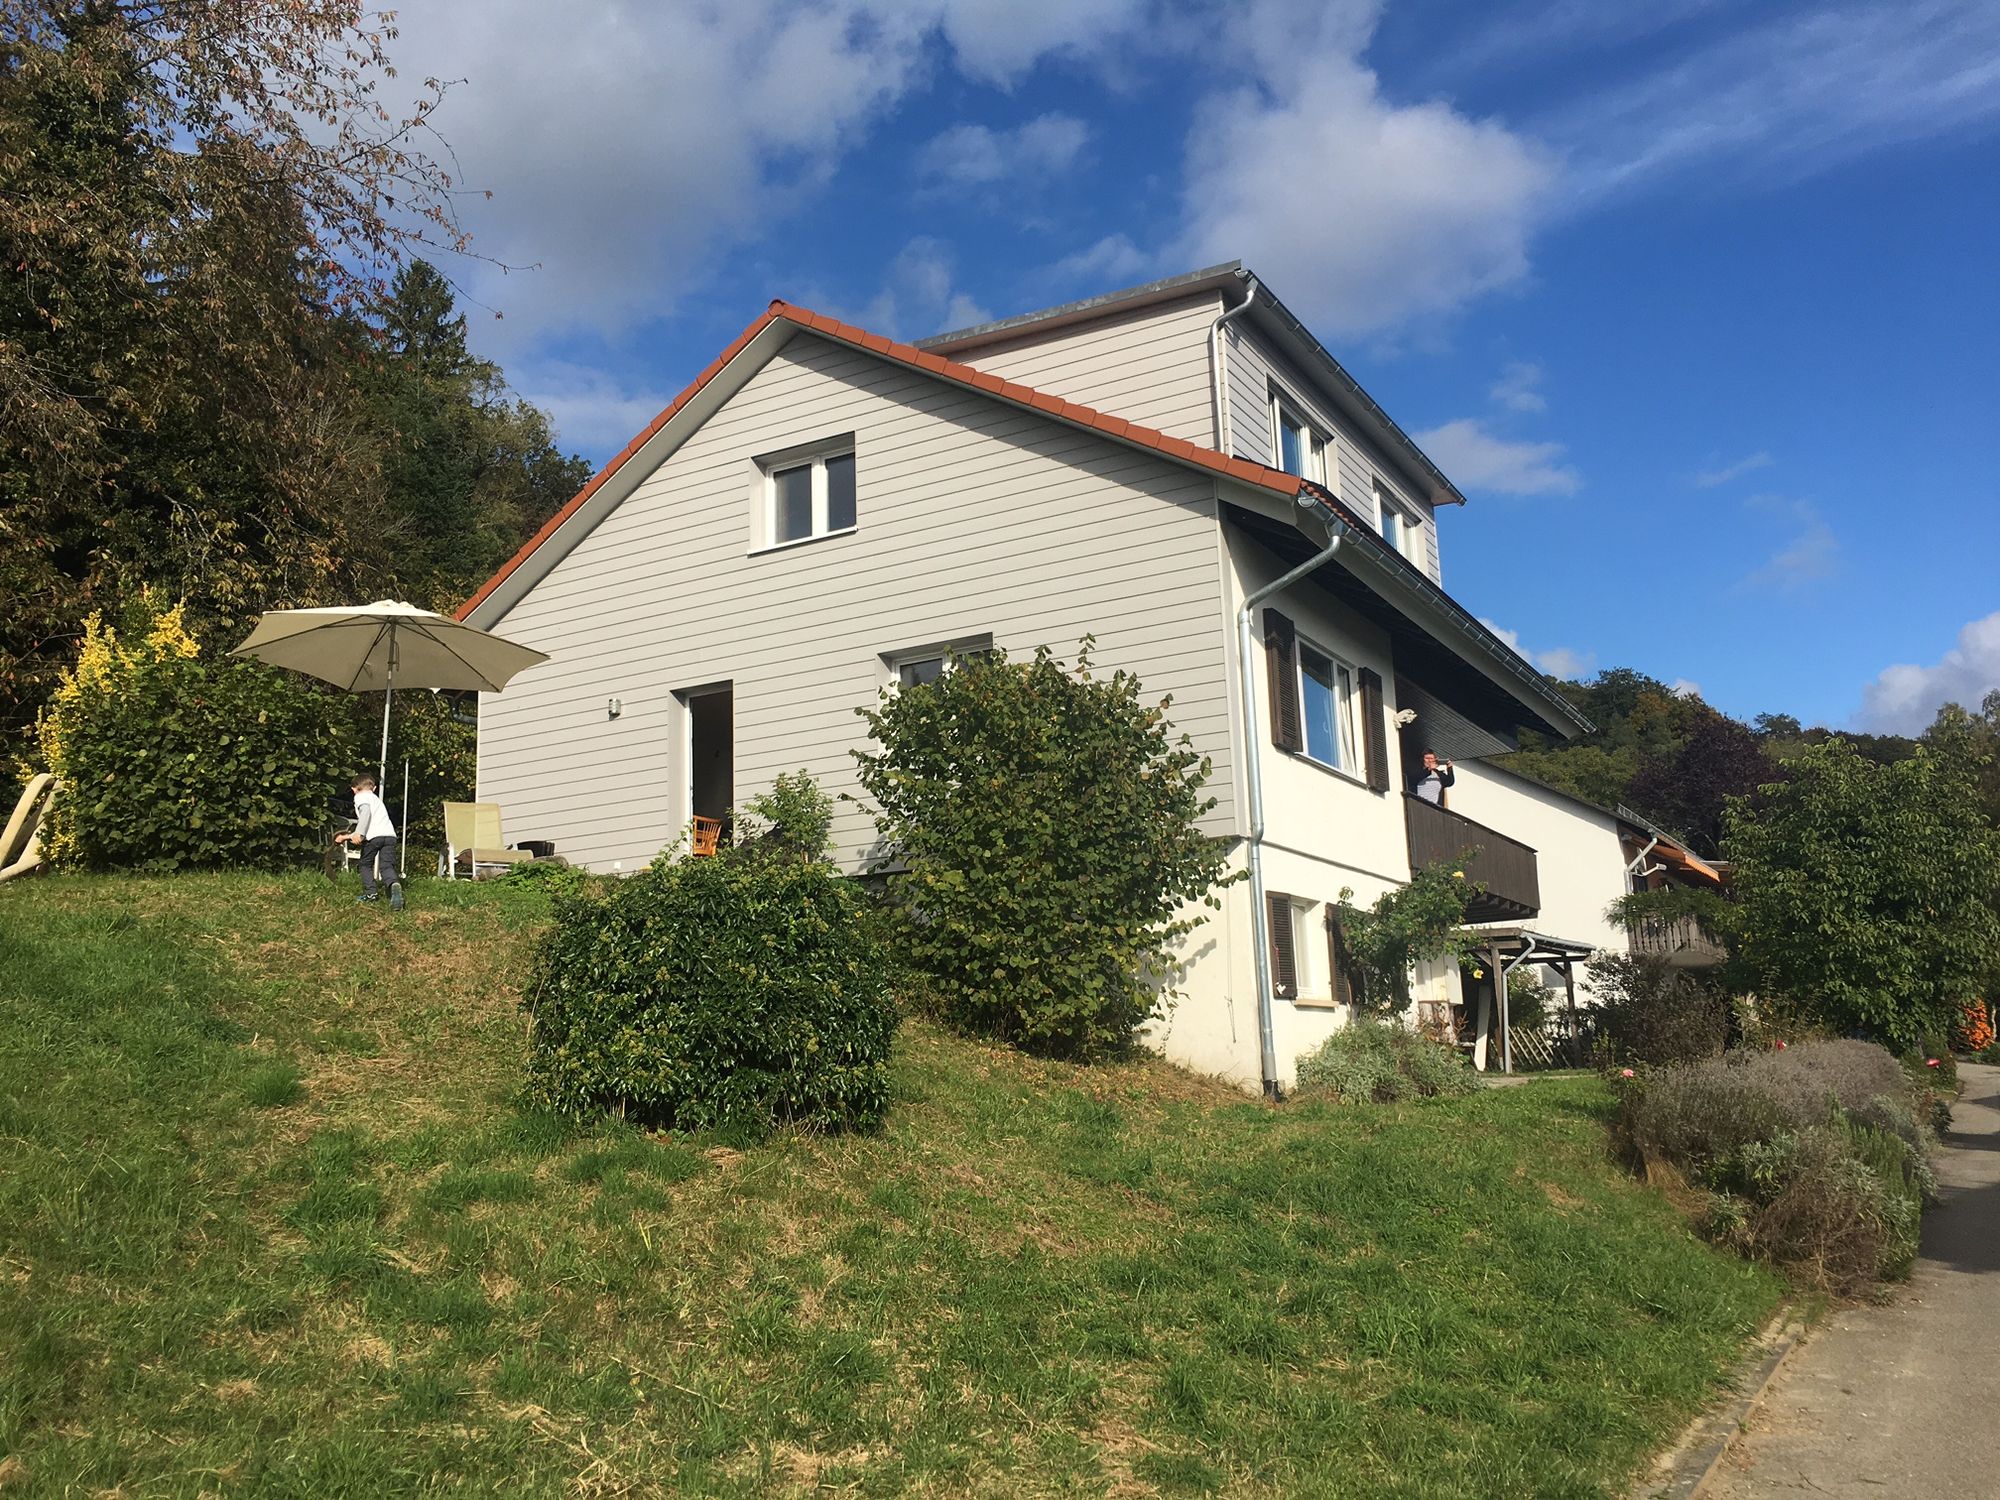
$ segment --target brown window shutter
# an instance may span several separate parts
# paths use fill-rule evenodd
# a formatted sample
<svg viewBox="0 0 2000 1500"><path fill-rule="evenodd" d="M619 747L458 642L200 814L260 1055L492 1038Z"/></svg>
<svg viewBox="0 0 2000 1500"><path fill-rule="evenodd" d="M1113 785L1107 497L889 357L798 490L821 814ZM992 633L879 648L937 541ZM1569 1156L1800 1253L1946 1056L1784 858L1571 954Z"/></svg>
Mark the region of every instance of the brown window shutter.
<svg viewBox="0 0 2000 1500"><path fill-rule="evenodd" d="M1374 791L1385 792L1390 789L1389 759L1384 717L1383 685L1381 676L1371 669L1363 668L1359 673L1364 759L1367 785Z"/></svg>
<svg viewBox="0 0 2000 1500"><path fill-rule="evenodd" d="M1336 903L1328 902L1326 914L1329 960L1333 998L1339 1004L1354 1004L1357 998L1351 957L1346 942Z"/></svg>
<svg viewBox="0 0 2000 1500"><path fill-rule="evenodd" d="M1273 991L1278 998L1296 999L1298 993L1296 956L1293 937L1292 903L1288 895L1267 893L1267 923L1269 930Z"/></svg>
<svg viewBox="0 0 2000 1500"><path fill-rule="evenodd" d="M1273 743L1279 748L1291 752L1302 752L1303 740L1296 663L1296 631L1289 618L1267 607L1264 614Z"/></svg>

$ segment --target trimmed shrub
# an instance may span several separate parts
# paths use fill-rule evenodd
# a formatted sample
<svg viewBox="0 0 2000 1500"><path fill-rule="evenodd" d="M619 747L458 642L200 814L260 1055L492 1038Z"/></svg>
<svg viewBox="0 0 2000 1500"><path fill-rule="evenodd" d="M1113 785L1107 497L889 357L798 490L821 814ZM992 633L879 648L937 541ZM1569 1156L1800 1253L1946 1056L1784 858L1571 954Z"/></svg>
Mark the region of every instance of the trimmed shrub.
<svg viewBox="0 0 2000 1500"><path fill-rule="evenodd" d="M1779 1263L1808 1284L1847 1294L1875 1278L1902 1274L1914 1256L1921 1209L1936 1190L1928 1159L1927 1088L1912 1079L1886 1050L1869 1042L1805 1042L1768 1052L1744 1053L1644 1073L1622 1088L1619 1125L1632 1148L1648 1165L1667 1164L1715 1194L1710 1227L1717 1237L1747 1252Z"/></svg>
<svg viewBox="0 0 2000 1500"><path fill-rule="evenodd" d="M899 925L896 945L928 1007L949 1025L1045 1055L1086 1060L1122 1051L1171 997L1175 942L1196 927L1227 867L1227 846L1198 827L1215 800L1202 794L1210 763L1168 727L1166 702L1145 704L1138 679L1122 671L1105 678L1092 673L1088 638L1069 671L1044 648L1022 664L994 652L958 662L936 682L884 694L876 710L861 710L880 752L856 752L861 785L873 802L891 911Z"/></svg>
<svg viewBox="0 0 2000 1500"><path fill-rule="evenodd" d="M1645 1072L1639 1086L1626 1092L1621 1116L1628 1139L1643 1159L1670 1162L1697 1177L1724 1166L1747 1145L1825 1122L1834 1107L1857 1116L1876 1108L1901 1112L1915 1131L1917 1090L1893 1056L1875 1044L1849 1040L1804 1042L1770 1052L1738 1052L1692 1065Z"/></svg>
<svg viewBox="0 0 2000 1500"><path fill-rule="evenodd" d="M611 1110L663 1128L761 1133L786 1121L829 1127L868 1127L879 1122L888 1100L888 1059L896 1020L865 892L823 864L719 857L660 862L602 892L556 899L552 926L537 945L526 1003L532 1014L527 1088L533 1103L576 1119Z"/></svg>
<svg viewBox="0 0 2000 1500"><path fill-rule="evenodd" d="M330 822L330 801L360 763L348 699L301 678L247 660L207 657L182 622L182 606L164 610L144 595L121 631L90 617L76 665L64 674L39 725L40 745L65 791L53 804L45 837L52 860L60 865L155 872L230 865L274 866L310 858L321 848Z"/></svg>
<svg viewBox="0 0 2000 1500"><path fill-rule="evenodd" d="M1472 1092L1477 1086L1470 1068L1455 1048L1395 1023L1359 1017L1327 1038L1317 1049L1296 1059L1296 1076L1299 1093L1321 1093L1348 1103L1389 1102L1404 1098L1458 1095Z"/></svg>
<svg viewBox="0 0 2000 1500"><path fill-rule="evenodd" d="M1596 1017L1606 1059L1609 1063L1668 1065L1717 1056L1725 1049L1732 1027L1732 1002L1719 989L1659 958L1611 954L1591 960L1589 970L1598 1002Z"/></svg>

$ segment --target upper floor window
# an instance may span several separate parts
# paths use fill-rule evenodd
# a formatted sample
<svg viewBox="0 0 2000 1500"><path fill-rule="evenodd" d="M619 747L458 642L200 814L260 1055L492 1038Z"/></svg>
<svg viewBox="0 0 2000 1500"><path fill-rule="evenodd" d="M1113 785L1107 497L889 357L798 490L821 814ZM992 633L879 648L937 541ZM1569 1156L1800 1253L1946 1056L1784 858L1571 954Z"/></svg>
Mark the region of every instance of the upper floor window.
<svg viewBox="0 0 2000 1500"><path fill-rule="evenodd" d="M856 527L857 480L855 455L850 438L821 452L800 454L765 463L766 533L769 545L779 545L852 530Z"/></svg>
<svg viewBox="0 0 2000 1500"><path fill-rule="evenodd" d="M1374 497L1379 519L1380 532L1385 542L1405 557L1421 566L1423 547L1421 529L1423 523L1401 505L1377 478L1374 485Z"/></svg>
<svg viewBox="0 0 2000 1500"><path fill-rule="evenodd" d="M1310 758L1350 774L1356 774L1358 764L1354 748L1354 672L1348 665L1300 640L1298 650L1304 752Z"/></svg>
<svg viewBox="0 0 2000 1500"><path fill-rule="evenodd" d="M1285 472L1319 483L1325 483L1325 440L1288 400L1273 394L1274 427L1278 465Z"/></svg>

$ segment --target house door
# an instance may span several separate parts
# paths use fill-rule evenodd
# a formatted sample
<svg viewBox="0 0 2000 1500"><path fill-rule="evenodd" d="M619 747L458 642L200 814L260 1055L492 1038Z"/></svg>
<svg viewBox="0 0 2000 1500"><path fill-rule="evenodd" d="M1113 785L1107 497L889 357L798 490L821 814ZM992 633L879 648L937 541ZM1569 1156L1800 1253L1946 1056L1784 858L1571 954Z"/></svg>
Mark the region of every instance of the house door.
<svg viewBox="0 0 2000 1500"><path fill-rule="evenodd" d="M692 816L711 818L723 823L726 841L733 797L733 685L692 690L684 695L688 721L688 806Z"/></svg>

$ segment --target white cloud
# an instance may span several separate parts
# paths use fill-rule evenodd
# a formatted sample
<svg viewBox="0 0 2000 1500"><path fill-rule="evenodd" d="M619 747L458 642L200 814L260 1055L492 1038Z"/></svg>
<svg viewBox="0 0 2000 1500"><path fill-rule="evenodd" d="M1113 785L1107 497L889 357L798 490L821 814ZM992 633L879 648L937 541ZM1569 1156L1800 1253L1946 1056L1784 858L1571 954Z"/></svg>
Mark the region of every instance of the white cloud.
<svg viewBox="0 0 2000 1500"><path fill-rule="evenodd" d="M1700 698L1702 694L1700 684L1687 678L1675 678L1669 686L1671 692L1678 696L1686 698Z"/></svg>
<svg viewBox="0 0 2000 1500"><path fill-rule="evenodd" d="M1114 42L1141 17L1141 0L732 0L724 6L601 0L580 8L530 0L434 0L402 11L393 52L402 77L458 79L436 121L456 161L476 253L528 271L510 275L476 263L453 269L474 295L506 315L483 339L505 355L540 338L584 331L620 338L701 288L718 251L785 226L886 113L934 78L941 58L969 77L1006 86L1042 57L1087 55ZM1057 115L1005 134L996 148L1046 162L1059 157L1079 126Z"/></svg>
<svg viewBox="0 0 2000 1500"><path fill-rule="evenodd" d="M550 415L559 449L602 454L616 452L641 431L671 402L671 394L628 390L604 371L558 361L543 361L535 367L532 386L520 392L521 397Z"/></svg>
<svg viewBox="0 0 2000 1500"><path fill-rule="evenodd" d="M1711 470L1702 471L1693 477L1693 483L1699 488L1716 488L1748 474L1771 466L1774 460L1768 452L1760 451Z"/></svg>
<svg viewBox="0 0 2000 1500"><path fill-rule="evenodd" d="M933 8L939 13L939 23L961 69L968 77L1006 87L1044 56L1093 57L1148 18L1147 0L932 0L931 5L911 4L910 10Z"/></svg>
<svg viewBox="0 0 2000 1500"><path fill-rule="evenodd" d="M1255 0L1232 11L1229 27L1214 44L1223 62L1232 46L1252 81L1202 100L1189 138L1182 199L1184 224L1170 258L1190 266L1241 258L1264 274L1322 332L1338 337L1378 331L1418 316L1449 310L1480 294L1518 281L1528 270L1527 241L1556 181L1556 162L1538 147L1495 121L1471 119L1443 102L1398 103L1386 96L1376 75L1360 61L1378 11L1371 3L1300 4L1295 0Z"/></svg>
<svg viewBox="0 0 2000 1500"><path fill-rule="evenodd" d="M1465 490L1483 490L1515 495L1574 494L1582 483L1577 471L1561 462L1564 449L1561 443L1512 441L1493 434L1479 418L1462 418L1414 434L1415 441L1454 482Z"/></svg>
<svg viewBox="0 0 2000 1500"><path fill-rule="evenodd" d="M901 339L915 339L946 330L973 326L990 321L993 314L955 286L955 259L949 246L934 238L919 237L908 242L890 264L884 286L865 308L853 315L853 320L870 330Z"/></svg>
<svg viewBox="0 0 2000 1500"><path fill-rule="evenodd" d="M1667 53L1673 62L1560 107L1536 123L1539 134L1565 148L1572 163L1571 196L1580 200L1699 168L1708 183L1726 179L1729 167L1757 183L1803 177L1887 145L1989 130L2000 121L2000 9L1986 0L1920 0L1897 6L1849 0L1814 6L1732 29L1704 46Z"/></svg>
<svg viewBox="0 0 2000 1500"><path fill-rule="evenodd" d="M1585 676L1594 664L1595 658L1593 653L1576 651L1566 647L1555 647L1538 653L1534 659L1542 670L1556 677L1573 680Z"/></svg>
<svg viewBox="0 0 2000 1500"><path fill-rule="evenodd" d="M957 124L932 139L917 155L918 176L933 184L957 187L987 186L1014 179L1038 180L1070 171L1090 138L1088 125L1073 116L1049 112L1010 130L996 130L981 124Z"/></svg>
<svg viewBox="0 0 2000 1500"><path fill-rule="evenodd" d="M1838 568L1841 547L1837 536L1811 502L1770 495L1758 495L1747 502L1751 509L1773 514L1787 525L1787 538L1772 554L1767 561L1744 578L1740 587L1753 591L1799 592L1834 575Z"/></svg>
<svg viewBox="0 0 2000 1500"><path fill-rule="evenodd" d="M1595 653L1559 646L1533 652L1523 644L1517 632L1503 627L1489 619L1481 618L1479 622L1506 644L1540 670L1556 677L1572 680L1584 679L1595 669Z"/></svg>
<svg viewBox="0 0 2000 1500"><path fill-rule="evenodd" d="M1157 268L1158 260L1139 249L1126 235L1120 233L1104 237L1086 249L1063 258L1050 268L1049 276L1060 282L1086 282L1097 288L1107 290L1143 277Z"/></svg>
<svg viewBox="0 0 2000 1500"><path fill-rule="evenodd" d="M1964 625L1954 646L1932 665L1899 664L1888 667L1864 691L1858 718L1860 728L1878 733L1918 734L1929 726L1941 705L1953 701L1976 711L1986 694L2000 688L2000 611Z"/></svg>
<svg viewBox="0 0 2000 1500"><path fill-rule="evenodd" d="M1489 393L1491 399L1508 410L1523 413L1539 413L1546 410L1547 402L1539 389L1544 373L1541 366L1533 362L1516 361L1508 363Z"/></svg>

